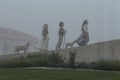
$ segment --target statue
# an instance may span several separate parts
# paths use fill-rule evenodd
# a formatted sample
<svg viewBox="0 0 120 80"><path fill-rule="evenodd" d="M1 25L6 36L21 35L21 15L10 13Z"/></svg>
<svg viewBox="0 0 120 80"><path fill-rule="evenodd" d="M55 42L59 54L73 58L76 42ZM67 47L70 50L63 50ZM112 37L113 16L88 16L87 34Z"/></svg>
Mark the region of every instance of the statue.
<svg viewBox="0 0 120 80"><path fill-rule="evenodd" d="M80 46L84 46L88 43L89 39L88 26L88 21L86 20L84 20L82 27L82 33L77 40L73 41L74 42L78 44Z"/></svg>
<svg viewBox="0 0 120 80"><path fill-rule="evenodd" d="M48 24L44 24L43 27L42 34L42 38L40 42L41 43L37 45L36 48L39 50L48 50L48 44L49 40L48 33Z"/></svg>
<svg viewBox="0 0 120 80"><path fill-rule="evenodd" d="M58 31L59 35L59 38L56 46L56 50L60 50L61 48L62 43L63 41L63 37L65 41L65 36L66 32L63 27L64 27L64 23L62 22L60 22L59 25L60 29L59 27L59 33Z"/></svg>
<svg viewBox="0 0 120 80"><path fill-rule="evenodd" d="M30 45L30 42L28 42L24 45L20 45L15 47L14 50L15 48L15 53L19 54L19 51L24 51L25 54L28 49Z"/></svg>

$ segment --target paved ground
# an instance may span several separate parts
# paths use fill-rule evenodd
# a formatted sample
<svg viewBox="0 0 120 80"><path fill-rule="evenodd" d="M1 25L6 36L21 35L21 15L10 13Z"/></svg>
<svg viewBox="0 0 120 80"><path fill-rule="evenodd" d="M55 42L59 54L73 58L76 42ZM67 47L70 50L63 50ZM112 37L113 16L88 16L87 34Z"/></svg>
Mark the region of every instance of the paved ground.
<svg viewBox="0 0 120 80"><path fill-rule="evenodd" d="M113 71L101 70L88 69L77 69L65 68L58 68L46 67L26 67L24 68L33 69L46 69L57 70L55 69L60 70L77 70L86 71L90 71L103 72L109 72L120 73L120 71Z"/></svg>

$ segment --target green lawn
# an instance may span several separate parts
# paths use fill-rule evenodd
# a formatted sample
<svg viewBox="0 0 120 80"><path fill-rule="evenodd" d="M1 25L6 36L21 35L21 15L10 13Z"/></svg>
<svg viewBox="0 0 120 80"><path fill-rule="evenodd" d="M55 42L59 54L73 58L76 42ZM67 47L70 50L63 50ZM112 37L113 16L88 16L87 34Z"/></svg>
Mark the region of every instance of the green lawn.
<svg viewBox="0 0 120 80"><path fill-rule="evenodd" d="M0 69L0 80L120 80L120 73L110 72L104 72L88 71L72 70L59 70L55 69L57 70L40 69Z"/></svg>

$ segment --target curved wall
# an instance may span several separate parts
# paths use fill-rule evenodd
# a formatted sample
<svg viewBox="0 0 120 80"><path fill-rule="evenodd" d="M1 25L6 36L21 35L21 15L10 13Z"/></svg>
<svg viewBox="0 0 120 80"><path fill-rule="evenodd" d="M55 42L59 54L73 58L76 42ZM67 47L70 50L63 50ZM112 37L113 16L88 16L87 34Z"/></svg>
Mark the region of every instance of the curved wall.
<svg viewBox="0 0 120 80"><path fill-rule="evenodd" d="M8 54L13 54L14 52L14 47L20 45L24 45L29 41L30 42L30 46L28 50L28 52L34 52L35 50L35 46L38 42L38 39L35 37L22 32L8 28L6 28L0 27L0 55L1 55L5 54L3 55Z"/></svg>

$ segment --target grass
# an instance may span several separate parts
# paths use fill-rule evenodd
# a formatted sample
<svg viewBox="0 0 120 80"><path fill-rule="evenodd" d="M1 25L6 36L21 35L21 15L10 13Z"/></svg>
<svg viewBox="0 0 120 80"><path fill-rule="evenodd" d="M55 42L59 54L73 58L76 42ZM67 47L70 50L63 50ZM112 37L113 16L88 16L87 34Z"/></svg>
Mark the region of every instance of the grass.
<svg viewBox="0 0 120 80"><path fill-rule="evenodd" d="M59 70L55 69L57 70L42 69L20 69L17 68L13 69L0 69L0 80L120 80L120 73L110 72L104 72L88 71L72 70Z"/></svg>

